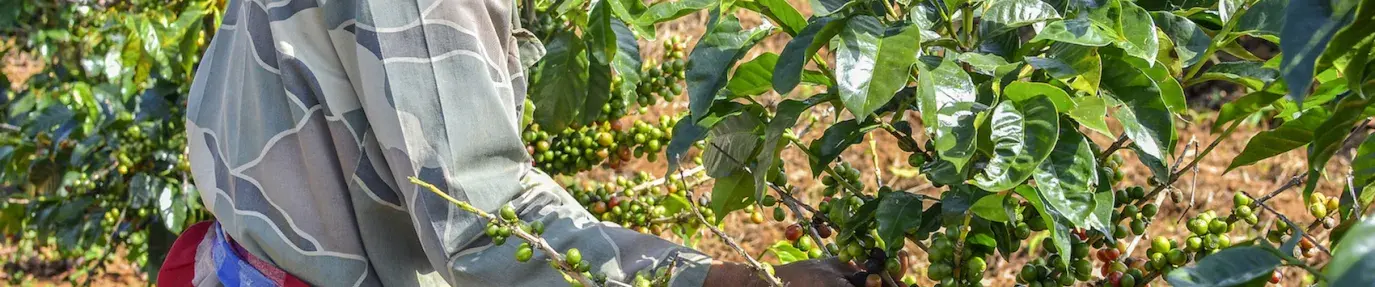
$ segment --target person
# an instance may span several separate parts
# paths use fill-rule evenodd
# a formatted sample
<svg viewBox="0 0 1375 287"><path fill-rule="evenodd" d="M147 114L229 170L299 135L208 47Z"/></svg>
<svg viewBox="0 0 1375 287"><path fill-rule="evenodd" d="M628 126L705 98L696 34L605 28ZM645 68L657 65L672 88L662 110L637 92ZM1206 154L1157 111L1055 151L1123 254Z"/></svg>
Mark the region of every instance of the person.
<svg viewBox="0 0 1375 287"><path fill-rule="evenodd" d="M258 1L232 0L196 72L187 109L188 151L195 183L203 204L216 219L190 227L175 243L157 280L164 286L443 286L552 286L568 284L560 273L542 262L518 263L513 256L518 243L495 244L484 233L485 221L408 182L410 176L432 183L453 197L490 212L510 203L523 221L544 223L543 237L558 251L578 248L594 273L605 274L610 287L630 283L636 272L671 266L671 286L759 286L765 283L746 265L715 260L695 250L597 220L545 174L534 168L518 134L527 80L518 54L517 27L509 0L398 0L388 1L314 0ZM775 267L777 276L792 286L844 286L853 266L834 259L804 261Z"/></svg>

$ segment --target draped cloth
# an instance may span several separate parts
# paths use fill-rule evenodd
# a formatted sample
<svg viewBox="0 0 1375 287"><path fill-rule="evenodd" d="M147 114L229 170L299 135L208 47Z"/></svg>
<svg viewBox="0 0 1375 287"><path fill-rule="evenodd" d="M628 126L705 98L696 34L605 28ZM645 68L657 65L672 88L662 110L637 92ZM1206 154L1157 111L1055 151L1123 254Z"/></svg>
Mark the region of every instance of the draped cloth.
<svg viewBox="0 0 1375 287"><path fill-rule="evenodd" d="M563 276L543 262L548 257L538 252L529 264L514 261L518 238L497 246L483 232L486 222L406 180L412 176L436 185L453 197L490 212L511 203L523 221L542 221L547 228L543 236L559 251L577 247L596 273L605 274L613 286L632 280L636 272L673 265L671 286L701 286L712 259L698 252L664 240L598 221L544 173L534 169L519 135L526 80L513 33L520 30L511 17L514 5L508 0L230 0L222 21L198 68L190 93L186 122L189 153L195 183L204 204L215 216L220 231L252 258L258 258L308 284L323 286L546 286L566 284ZM213 270L214 252L196 252L196 275Z"/></svg>

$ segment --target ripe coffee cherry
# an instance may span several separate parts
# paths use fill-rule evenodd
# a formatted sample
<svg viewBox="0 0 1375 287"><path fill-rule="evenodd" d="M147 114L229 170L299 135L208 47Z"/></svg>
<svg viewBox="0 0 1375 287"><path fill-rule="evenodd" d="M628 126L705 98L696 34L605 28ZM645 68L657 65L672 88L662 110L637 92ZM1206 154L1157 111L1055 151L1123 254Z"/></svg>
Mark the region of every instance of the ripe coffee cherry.
<svg viewBox="0 0 1375 287"><path fill-rule="evenodd" d="M824 238L828 238L832 235L832 231L830 228L823 224L814 224L814 227L817 231L819 237Z"/></svg>
<svg viewBox="0 0 1375 287"><path fill-rule="evenodd" d="M796 241L802 237L802 231L799 225L793 224L795 225L789 225L785 230L785 238L790 241Z"/></svg>
<svg viewBox="0 0 1375 287"><path fill-rule="evenodd" d="M1280 272L1278 271L1280 270L1276 270L1272 272L1272 275L1269 280L1270 283L1278 284L1281 280L1282 277Z"/></svg>
<svg viewBox="0 0 1375 287"><path fill-rule="evenodd" d="M1107 277L1110 286L1121 286L1120 282L1123 276L1123 272L1116 271L1112 271L1114 272L1109 273Z"/></svg>

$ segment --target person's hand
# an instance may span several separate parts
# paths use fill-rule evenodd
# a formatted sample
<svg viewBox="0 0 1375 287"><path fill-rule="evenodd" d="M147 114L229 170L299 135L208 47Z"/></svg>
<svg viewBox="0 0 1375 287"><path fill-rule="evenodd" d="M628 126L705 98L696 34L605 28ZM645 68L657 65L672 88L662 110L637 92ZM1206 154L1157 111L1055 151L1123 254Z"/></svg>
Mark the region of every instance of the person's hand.
<svg viewBox="0 0 1375 287"><path fill-rule="evenodd" d="M799 261L775 267L775 275L782 280L785 285L791 287L832 286L854 286L850 278L854 274L860 271L855 265L832 258Z"/></svg>
<svg viewBox="0 0 1375 287"><path fill-rule="evenodd" d="M847 287L854 286L848 277L860 271L857 267L849 263L834 258L799 261L774 267L774 274L788 287L809 287L814 286L837 287ZM746 265L737 263L719 263L712 266L705 286L768 286L768 284Z"/></svg>

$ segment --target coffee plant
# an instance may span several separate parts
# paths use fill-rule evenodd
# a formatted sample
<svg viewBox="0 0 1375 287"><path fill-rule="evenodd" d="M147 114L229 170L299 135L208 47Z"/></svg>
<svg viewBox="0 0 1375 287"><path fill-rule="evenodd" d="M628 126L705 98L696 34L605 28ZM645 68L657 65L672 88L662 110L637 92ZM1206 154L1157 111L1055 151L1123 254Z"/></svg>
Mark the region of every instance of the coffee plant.
<svg viewBox="0 0 1375 287"><path fill-rule="evenodd" d="M1277 280L1282 266L1304 269L1315 279L1307 284L1370 285L1369 265L1370 220L1363 220L1372 197L1363 192L1372 179L1374 139L1358 144L1342 191L1316 192L1327 163L1350 137L1355 142L1368 132L1371 53L1375 48L1375 6L1368 1L1310 0L1126 1L956 0L952 1L816 0L804 10L779 0L726 1L684 0L647 4L640 1L558 1L526 3L526 15L547 51L532 70L533 132L525 136L539 165L563 172L578 172L607 159L612 167L629 159L619 150L647 148L638 122L629 137L613 126L632 102L641 105L667 80L672 94L678 78L654 78L670 70L686 82L688 114L660 121L671 179L659 181L664 190L647 190L628 180L572 184L570 192L602 219L656 234L666 226L705 226L742 255L768 282L779 283L770 270L717 229L721 219L738 211L761 223L766 215L789 224L781 241L768 249L781 263L833 256L863 268L851 283L868 286L917 285L916 273L940 286L983 286L991 264L1018 254L1036 257L1016 270L1016 282L1028 286L1147 286L1158 280L1184 286L1250 286ZM1309 171L1264 195L1235 191L1232 209L1203 211L1188 216L1183 238L1147 234L1164 209L1191 206L1177 182L1244 122L1274 122L1276 127L1255 135L1240 154L1233 155L1228 171L1307 145ZM933 188L925 190L895 190L874 173L872 183L841 154L872 134L890 135ZM681 68L645 69L637 43L656 39L654 25L696 13L706 13L709 19ZM1208 143L1182 142L1178 132L1184 121L1201 121L1188 112L1184 89L1220 80L1243 89L1247 94L1224 103L1212 124L1215 139ZM810 202L784 175L780 153L794 148L807 157L808 174L824 185L819 201ZM1265 202L1290 188L1299 188L1313 219L1306 229ZM683 184L679 161L695 145L701 158L698 168L714 181L709 196L694 200L693 184ZM793 130L806 113L830 115L817 138ZM1279 47L1282 54L1264 59L1241 47L1242 41L1262 41ZM760 40L777 35L791 39L781 51L757 51ZM679 212L698 215L699 221L653 221L668 216L667 197ZM1120 167L1137 163L1149 173L1129 176ZM538 130L564 130L558 145ZM748 13L764 21L749 28L738 17ZM666 43L670 55L681 53L679 37ZM915 252L926 253L927 264L910 264ZM1242 228L1262 231L1266 236L1237 235ZM1311 260L1317 250L1329 255L1326 261ZM1128 184L1127 176L1140 177L1146 185ZM1104 147L1090 138L1117 139ZM651 124L646 139L661 139Z"/></svg>
<svg viewBox="0 0 1375 287"><path fill-rule="evenodd" d="M191 0L137 1L6 1L0 4L0 54L30 56L42 67L16 88L0 74L0 195L0 225L7 246L16 246L18 251L4 256L9 263L56 261L75 270L65 279L88 284L114 255L141 267L152 278L176 235L188 224L209 218L187 176L183 119L186 95L203 48L217 28L222 1ZM24 269L6 265L11 280L24 280ZM39 250L54 250L50 258Z"/></svg>
<svg viewBox="0 0 1375 287"><path fill-rule="evenodd" d="M830 256L864 269L849 278L857 286L982 286L1003 271L1025 286L1147 286L1158 281L1177 286L1253 286L1279 282L1281 268L1305 270L1304 285L1371 286L1375 217L1367 216L1374 193L1364 193L1375 177L1375 139L1366 136L1373 109L1367 88L1374 85L1375 2L1354 0L1203 0L1199 1L1061 0L813 0L800 7L783 0L698 0L642 1L526 0L515 11L531 35L521 50L531 79L523 135L536 166L551 173L572 175L602 167L619 171L637 159L656 161L662 152L669 173L566 180L569 193L601 219L649 234L672 233L694 246L704 229L724 241L770 284L781 284L757 250L745 250L723 231L726 216L742 213L753 223L786 222L784 237L765 251L782 263ZM210 0L138 1L0 2L0 52L34 55L43 68L15 89L0 75L0 193L0 225L8 243L27 251L49 248L79 268L68 279L90 278L115 253L153 273L175 234L188 223L208 219L185 175L183 109L190 81L205 41L213 36L224 2ZM1191 205L1179 180L1245 122L1271 123L1274 128L1255 134L1239 154L1232 154L1228 172L1305 146L1308 171L1265 193L1234 192L1232 209L1195 212L1178 221L1160 215ZM445 198L489 220L486 234L497 244L516 244L518 262L540 257L579 287L609 283L573 249L559 252L540 239L543 226L518 221L508 207L491 213ZM885 182L879 170L861 171L842 153L879 136L892 137L930 188L900 189ZM1236 85L1246 94L1225 102L1212 120L1189 114L1184 90L1217 81ZM655 25L702 13L708 18L703 35L662 35ZM1282 214L1266 202L1291 189L1300 194L1308 215ZM1187 123L1210 123L1216 139L1204 144L1180 139L1179 130ZM666 286L668 270L643 270L627 280L637 286ZM784 168L798 168L823 185L819 194L804 192ZM1348 168L1332 174L1324 167L1348 145L1356 146ZM1250 40L1278 46L1281 55L1255 56L1240 44ZM785 166L780 155L789 148L805 156L806 165ZM1180 225L1188 234L1148 234L1153 224ZM769 37L788 40L781 51L765 51L755 45ZM1342 190L1318 190L1318 181L1345 179ZM1124 174L1128 163L1146 168L1143 174ZM669 102L685 98L688 110L680 113ZM1024 264L1006 264L1013 257L1034 257ZM711 193L700 196L693 191L708 183ZM679 163L691 155L693 168Z"/></svg>

